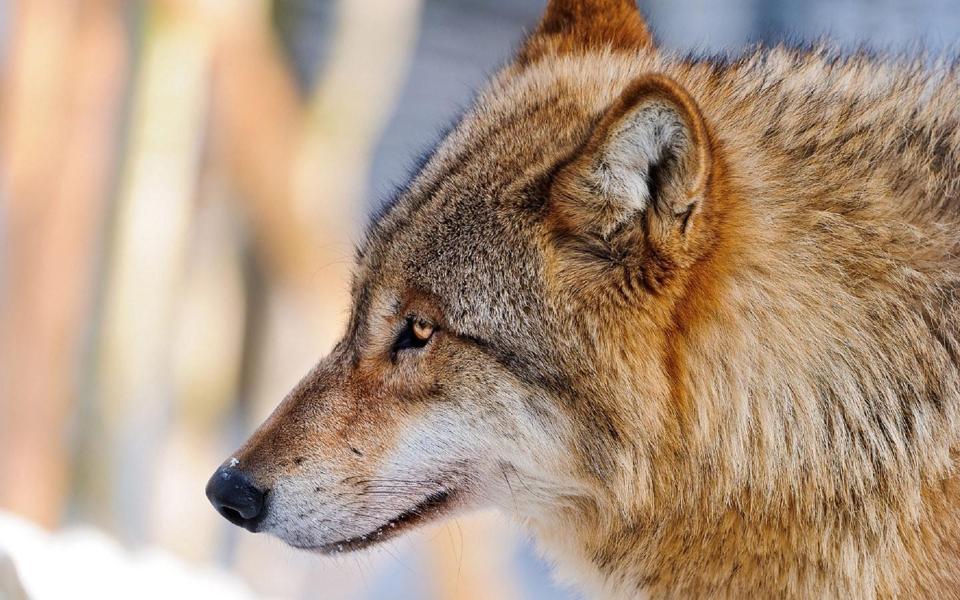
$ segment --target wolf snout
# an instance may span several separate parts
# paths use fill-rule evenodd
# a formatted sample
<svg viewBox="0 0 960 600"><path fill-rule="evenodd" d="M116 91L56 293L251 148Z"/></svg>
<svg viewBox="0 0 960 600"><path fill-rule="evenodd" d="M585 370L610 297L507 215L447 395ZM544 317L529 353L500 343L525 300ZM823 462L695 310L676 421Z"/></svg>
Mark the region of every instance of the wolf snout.
<svg viewBox="0 0 960 600"><path fill-rule="evenodd" d="M250 531L255 531L264 514L266 491L260 490L246 473L233 466L225 466L218 469L210 479L206 487L206 496L220 514L229 521Z"/></svg>

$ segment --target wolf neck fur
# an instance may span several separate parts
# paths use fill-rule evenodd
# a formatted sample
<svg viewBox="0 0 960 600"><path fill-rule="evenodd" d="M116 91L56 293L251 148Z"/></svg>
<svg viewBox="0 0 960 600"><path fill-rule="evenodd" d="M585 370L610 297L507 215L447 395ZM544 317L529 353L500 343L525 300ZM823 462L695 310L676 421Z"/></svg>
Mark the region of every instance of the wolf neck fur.
<svg viewBox="0 0 960 600"><path fill-rule="evenodd" d="M578 509L577 544L571 546L542 529L547 545L561 548L558 559L580 564L573 572L594 571L601 595L635 597L642 590L677 595L763 590L772 595L860 594L865 581L881 594L896 594L936 577L959 577L922 571L920 556L939 555L945 563L956 564L960 556L949 540L957 531L958 494L947 495L952 504L926 492L954 486L960 379L956 292L960 287L955 228L933 201L926 212L904 208L903 188L956 185L956 175L937 174L938 182L915 184L875 176L825 189L816 169L783 179L781 149L748 148L720 139L733 164L756 166L757 173L729 172L729 194L750 200L720 241L733 268L681 298L683 323L659 339L644 325L638 343L661 348L668 377L657 377L620 365L621 377L601 394L638 412L695 409L681 418L682 430L662 433L670 442L656 450L673 456L650 461L649 431L619 431L628 441L618 465L632 465L633 485L617 483L608 497ZM773 346L768 339L792 340L790 345ZM678 384L659 390L656 384L675 379Z"/></svg>

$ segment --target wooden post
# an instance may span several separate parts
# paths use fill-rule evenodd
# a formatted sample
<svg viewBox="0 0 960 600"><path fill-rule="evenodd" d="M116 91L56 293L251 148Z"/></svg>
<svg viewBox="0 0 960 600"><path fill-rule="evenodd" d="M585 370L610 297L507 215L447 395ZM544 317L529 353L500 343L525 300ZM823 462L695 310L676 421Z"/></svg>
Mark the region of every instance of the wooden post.
<svg viewBox="0 0 960 600"><path fill-rule="evenodd" d="M117 118L122 102L127 54L124 42L122 1L90 0L65 4L56 0L22 0L15 3L11 47L3 78L2 148L4 245L0 307L0 506L52 527L63 514L68 478L68 426L77 401L75 382L80 365L79 350L88 326L94 266L100 248L98 238L115 152Z"/></svg>

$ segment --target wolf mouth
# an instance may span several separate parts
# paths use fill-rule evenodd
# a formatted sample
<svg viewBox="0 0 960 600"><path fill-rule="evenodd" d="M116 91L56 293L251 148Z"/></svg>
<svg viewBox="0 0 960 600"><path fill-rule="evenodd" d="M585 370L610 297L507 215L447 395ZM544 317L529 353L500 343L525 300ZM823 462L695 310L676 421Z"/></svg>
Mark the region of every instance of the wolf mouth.
<svg viewBox="0 0 960 600"><path fill-rule="evenodd" d="M454 492L449 490L441 490L430 495L413 507L405 511L368 533L342 540L304 549L314 550L323 554L336 554L360 550L387 540L394 537L403 532L442 514L450 505L454 496Z"/></svg>

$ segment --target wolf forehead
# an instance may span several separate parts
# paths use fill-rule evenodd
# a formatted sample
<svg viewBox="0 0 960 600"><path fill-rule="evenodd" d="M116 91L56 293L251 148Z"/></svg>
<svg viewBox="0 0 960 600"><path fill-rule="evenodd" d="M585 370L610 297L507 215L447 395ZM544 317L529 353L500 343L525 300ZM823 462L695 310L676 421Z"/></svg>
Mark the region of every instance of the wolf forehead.
<svg viewBox="0 0 960 600"><path fill-rule="evenodd" d="M430 153L420 168L371 223L358 250L354 284L355 297L376 292L373 287L388 285L423 290L445 304L446 318L461 321L484 312L491 316L531 310L543 282L538 236L553 171L581 145L600 111L577 103L577 95L557 84L547 91L526 88L525 92L504 82L493 84Z"/></svg>
<svg viewBox="0 0 960 600"><path fill-rule="evenodd" d="M553 173L580 150L602 115L632 77L644 72L663 69L662 60L642 54L605 54L566 56L551 60L507 64L477 96L472 106L425 157L420 168L375 217L358 249L355 285L361 284L373 274L382 281L385 269L397 269L403 277L414 277L420 285L453 280L469 286L474 291L535 283L525 278L527 262L536 262L537 250L531 236L545 217L547 194ZM489 280L491 269L497 269L499 277Z"/></svg>

